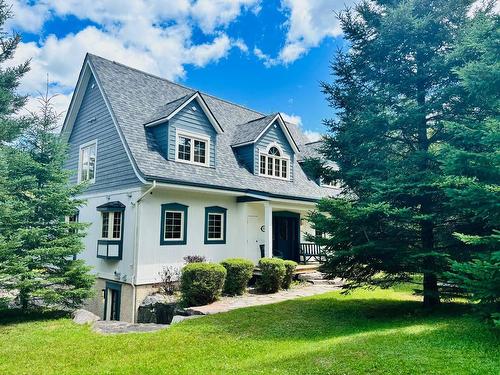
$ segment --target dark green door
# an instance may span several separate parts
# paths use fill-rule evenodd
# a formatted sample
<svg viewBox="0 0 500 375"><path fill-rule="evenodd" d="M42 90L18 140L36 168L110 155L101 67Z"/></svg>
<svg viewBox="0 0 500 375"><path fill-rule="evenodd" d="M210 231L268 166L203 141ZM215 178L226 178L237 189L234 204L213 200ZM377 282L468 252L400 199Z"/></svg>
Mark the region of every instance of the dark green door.
<svg viewBox="0 0 500 375"><path fill-rule="evenodd" d="M104 307L104 320L120 320L121 291L121 285L117 283L110 282L106 282L105 296Z"/></svg>
<svg viewBox="0 0 500 375"><path fill-rule="evenodd" d="M300 236L299 221L299 215L292 213L277 213L273 215L273 257L277 257L288 260L298 261L299 255L299 240Z"/></svg>

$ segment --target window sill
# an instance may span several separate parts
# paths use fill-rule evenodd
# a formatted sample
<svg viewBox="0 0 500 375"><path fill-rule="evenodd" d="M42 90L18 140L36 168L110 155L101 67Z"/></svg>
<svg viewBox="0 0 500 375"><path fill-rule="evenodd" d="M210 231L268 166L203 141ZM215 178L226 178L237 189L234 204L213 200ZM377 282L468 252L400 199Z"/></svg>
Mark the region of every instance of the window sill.
<svg viewBox="0 0 500 375"><path fill-rule="evenodd" d="M186 245L187 243L187 241L185 240L161 240L160 243L161 246L170 245Z"/></svg>
<svg viewBox="0 0 500 375"><path fill-rule="evenodd" d="M210 167L209 163L199 163L185 160L176 158L175 161L178 162L185 164L186 164L203 167L210 168Z"/></svg>
<svg viewBox="0 0 500 375"><path fill-rule="evenodd" d="M288 181L289 183L290 179L289 178L285 178L281 177L273 176L259 173L260 178L261 177L270 178L283 181Z"/></svg>
<svg viewBox="0 0 500 375"><path fill-rule="evenodd" d="M206 240L205 238L204 244L208 245L215 244L226 244L226 241L224 239L220 240Z"/></svg>

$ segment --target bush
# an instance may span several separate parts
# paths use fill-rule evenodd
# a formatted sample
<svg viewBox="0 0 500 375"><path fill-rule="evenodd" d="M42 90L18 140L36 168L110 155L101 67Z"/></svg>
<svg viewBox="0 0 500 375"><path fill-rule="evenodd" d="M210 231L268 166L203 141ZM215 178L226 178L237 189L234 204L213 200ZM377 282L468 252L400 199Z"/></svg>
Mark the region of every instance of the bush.
<svg viewBox="0 0 500 375"><path fill-rule="evenodd" d="M197 255L190 255L183 257L183 261L184 260L186 264L206 262L206 260L205 256Z"/></svg>
<svg viewBox="0 0 500 375"><path fill-rule="evenodd" d="M240 295L244 293L248 283L252 276L253 272L254 266L253 262L247 259L239 258L234 258L230 259L227 259L221 262L222 266L227 270L227 274L224 286L224 293L231 295Z"/></svg>
<svg viewBox="0 0 500 375"><path fill-rule="evenodd" d="M285 274L283 279L282 286L283 289L289 289L291 285L293 278L294 271L296 270L297 264L296 262L289 260L285 260L287 261L284 261L285 270Z"/></svg>
<svg viewBox="0 0 500 375"><path fill-rule="evenodd" d="M220 297L226 276L226 270L222 265L214 263L201 263L200 262L187 264L182 270L181 279L181 290L183 303L189 306L198 306L212 303Z"/></svg>
<svg viewBox="0 0 500 375"><path fill-rule="evenodd" d="M262 258L259 262L259 267L261 271L261 277L259 281L258 286L259 290L266 293L275 293L281 288L286 271L285 264L283 260L278 258Z"/></svg>
<svg viewBox="0 0 500 375"><path fill-rule="evenodd" d="M174 266L168 266L161 269L163 270L159 272L160 281L157 285L160 293L167 295L173 295L177 289L177 286L181 273L179 268Z"/></svg>

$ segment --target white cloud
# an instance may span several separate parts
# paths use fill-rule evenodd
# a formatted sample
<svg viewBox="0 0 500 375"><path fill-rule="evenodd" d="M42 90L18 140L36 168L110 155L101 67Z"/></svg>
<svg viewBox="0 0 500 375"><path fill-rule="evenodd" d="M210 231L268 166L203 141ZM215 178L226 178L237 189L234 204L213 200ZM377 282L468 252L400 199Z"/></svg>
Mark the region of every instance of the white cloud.
<svg viewBox="0 0 500 375"><path fill-rule="evenodd" d="M305 130L304 133L307 138L312 142L318 141L322 138L322 134L321 133L309 130Z"/></svg>
<svg viewBox="0 0 500 375"><path fill-rule="evenodd" d="M18 0L14 1L8 1L8 3L11 7L12 14L16 17L7 20L5 27L12 30L22 30L30 32L38 32L43 26L45 22L50 16L49 7L46 3L43 2L31 4L27 1Z"/></svg>
<svg viewBox="0 0 500 375"><path fill-rule="evenodd" d="M46 21L55 17L63 18L70 15L96 24L63 36L50 35L35 42L20 43L13 60L9 61L10 65L18 64L31 58L31 71L23 78L20 89L22 93L36 96L37 91L44 91L48 73L51 84L51 93L64 93L53 102L62 107L69 102L69 98L78 77L78 73L86 53L90 52L174 80L185 76L185 65L192 65L201 67L225 57L232 48L237 48L247 54L248 48L243 40L230 38L223 30L244 11L254 11L259 5L260 0L200 0L196 1L184 0L169 1L167 6L164 2L140 0L110 0L106 1L84 0L47 0L36 2L25 0L10 0L15 18L7 24L8 30L14 29L34 33L42 31ZM201 43L193 43L192 36L195 27L199 27L208 36L208 41ZM26 107L33 108L34 101L30 101Z"/></svg>
<svg viewBox="0 0 500 375"><path fill-rule="evenodd" d="M249 49L245 42L241 39L239 38L235 40L234 39L233 44L234 46L240 49L240 51L246 54L249 52Z"/></svg>
<svg viewBox="0 0 500 375"><path fill-rule="evenodd" d="M206 33L210 33L220 26L226 26L240 15L242 8L246 10L259 9L260 0L198 0L193 4L191 13L193 18L197 21L201 29Z"/></svg>
<svg viewBox="0 0 500 375"><path fill-rule="evenodd" d="M259 48L254 47L254 54L268 67L280 64L288 64L295 61L307 53L310 49L319 45L325 38L339 36L342 32L339 22L334 15L334 11L338 11L352 4L357 0L339 0L335 1L327 0L281 0L281 7L286 15L287 19L283 25L286 30L286 39L284 45L281 49L276 57L272 57L263 53Z"/></svg>
<svg viewBox="0 0 500 375"><path fill-rule="evenodd" d="M263 62L266 67L270 67L275 65L277 64L277 60L272 58L268 55L263 52L260 48L256 47L254 47L253 52L256 57Z"/></svg>
<svg viewBox="0 0 500 375"><path fill-rule="evenodd" d="M298 126L302 126L302 120L301 116L293 114L290 114L292 115L282 112L281 111L281 115L285 121L296 125Z"/></svg>
<svg viewBox="0 0 500 375"><path fill-rule="evenodd" d="M310 142L314 142L320 140L322 136L321 133L315 131L309 130L304 130L303 128L303 124L301 116L293 114L289 114L281 112L281 115L286 122L296 125L301 129Z"/></svg>
<svg viewBox="0 0 500 375"><path fill-rule="evenodd" d="M313 0L309 1L295 0L282 0L282 7L290 14L286 23L287 31L287 36L285 45L279 54L279 60L285 64L293 62L307 52L310 48L318 46L325 37L333 37L341 35L342 31L338 20L334 15L334 11L338 11L354 3L354 0L335 1L325 0Z"/></svg>

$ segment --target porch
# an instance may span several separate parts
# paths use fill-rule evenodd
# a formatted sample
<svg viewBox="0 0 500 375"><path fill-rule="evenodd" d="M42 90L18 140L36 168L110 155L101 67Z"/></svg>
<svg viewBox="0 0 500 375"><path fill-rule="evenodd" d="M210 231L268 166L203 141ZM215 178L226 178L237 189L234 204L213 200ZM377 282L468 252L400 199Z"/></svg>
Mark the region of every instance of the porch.
<svg viewBox="0 0 500 375"><path fill-rule="evenodd" d="M253 197L239 197L237 201L247 217L247 254L255 254L248 257L256 259L267 257L275 257L283 259L296 261L301 266L307 265L311 267L298 267L298 273L316 271L319 265L324 259L323 253L320 246L309 241L309 236L315 236L314 231L307 220L307 214L316 207L314 202L302 202L287 200L269 199Z"/></svg>

